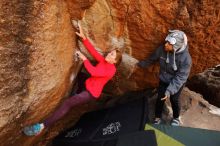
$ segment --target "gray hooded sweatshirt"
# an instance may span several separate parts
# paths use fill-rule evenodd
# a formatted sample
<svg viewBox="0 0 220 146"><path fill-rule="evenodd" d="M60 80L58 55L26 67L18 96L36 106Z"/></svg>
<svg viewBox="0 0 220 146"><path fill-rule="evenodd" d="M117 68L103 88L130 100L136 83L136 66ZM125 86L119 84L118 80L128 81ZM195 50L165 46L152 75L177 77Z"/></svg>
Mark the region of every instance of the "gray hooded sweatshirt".
<svg viewBox="0 0 220 146"><path fill-rule="evenodd" d="M165 40L169 42L169 43L173 45L174 51L173 53L164 51L164 45L162 45L153 52L150 57L145 60L139 62L137 65L141 67L145 68L157 61L159 61L160 65L160 69L159 76L160 80L168 84L170 84L169 85L166 90L165 95L169 97L171 95L173 95L179 91L179 90L187 80L187 79L189 75L192 63L191 61L191 57L188 51L188 48L187 39L184 33L184 32L177 30L170 30L170 34L167 36Z"/></svg>

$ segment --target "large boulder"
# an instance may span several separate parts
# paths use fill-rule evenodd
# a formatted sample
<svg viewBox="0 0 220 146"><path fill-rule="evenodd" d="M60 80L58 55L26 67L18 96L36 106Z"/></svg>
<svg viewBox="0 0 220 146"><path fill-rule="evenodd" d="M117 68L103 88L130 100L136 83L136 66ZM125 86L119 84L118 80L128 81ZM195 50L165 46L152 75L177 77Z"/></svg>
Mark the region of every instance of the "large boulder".
<svg viewBox="0 0 220 146"><path fill-rule="evenodd" d="M187 85L189 88L190 89L203 95L206 100L210 103L219 107L220 107L220 65L215 66L217 67L211 68L210 68L201 73L195 75L188 81Z"/></svg>
<svg viewBox="0 0 220 146"><path fill-rule="evenodd" d="M132 89L137 89L144 88L148 86L156 86L158 82L158 66L156 65L146 69L139 69L131 75L132 69L137 60L141 60L149 56L155 48L164 42L164 39L168 32L168 29L179 29L185 31L188 37L189 43L189 50L192 57L193 63L191 74L198 73L220 62L219 45L220 47L219 16L220 3L218 0L210 1L207 0L203 1L194 1L196 0L182 1L171 0L163 1L157 0L153 1L145 0L109 0L105 1L101 0L96 0L91 7L86 10L83 16L82 23L87 35L93 42L97 49L101 52L106 52L116 46L121 46L121 50L127 54L122 64L127 64L120 67L121 68L120 88L124 91Z"/></svg>
<svg viewBox="0 0 220 146"><path fill-rule="evenodd" d="M80 64L73 62L73 54L75 47L75 36L71 23L70 15L68 11L67 3L63 1L49 1L21 0L12 0L14 1L1 0L0 3L1 8L0 17L0 33L1 37L0 42L0 91L0 142L2 146L15 145L27 146L32 145L31 143L27 144L25 139L21 140L23 136L22 131L23 126L29 124L39 121L50 113L60 101L69 91L78 67Z"/></svg>
<svg viewBox="0 0 220 146"><path fill-rule="evenodd" d="M157 85L158 73L158 66L153 66L148 69L139 69L132 74L132 69L136 62L149 56L152 51L163 42L166 35L169 29L180 29L186 32L189 39L190 47L190 51L193 61L193 66L191 74L200 72L207 68L212 66L220 61L218 50L220 46L219 24L219 12L220 4L218 0L208 1L210 0L200 1L190 0L185 2L170 0L166 1L132 0L64 0L45 0L41 1L31 0L0 0L1 9L0 14L0 73L1 77L0 84L0 142L2 146L14 145L27 146L39 142L43 136L28 138L22 135L22 130L23 126L40 121L50 114L61 102L64 98L68 96L76 76L82 64L73 58L75 50L81 46L76 39L75 32L76 30L71 23L75 20L81 20L82 25L88 37L100 53L105 53L114 47L118 47L124 52L123 61L119 68L119 80L111 82L107 87L106 92L112 94L123 93L130 90L136 90ZM57 131L59 131L67 125L68 121L76 121L79 116L84 112L97 107L94 102L90 105L80 106L74 109L73 115L67 118L67 122L62 121Z"/></svg>

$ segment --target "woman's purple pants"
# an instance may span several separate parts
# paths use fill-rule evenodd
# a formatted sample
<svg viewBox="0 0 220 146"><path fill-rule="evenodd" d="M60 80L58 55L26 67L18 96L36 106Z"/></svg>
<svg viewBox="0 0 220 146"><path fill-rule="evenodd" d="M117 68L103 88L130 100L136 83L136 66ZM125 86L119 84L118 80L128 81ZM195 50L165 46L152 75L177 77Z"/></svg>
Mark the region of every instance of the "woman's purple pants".
<svg viewBox="0 0 220 146"><path fill-rule="evenodd" d="M43 123L45 127L49 127L54 124L57 120L61 119L64 115L70 111L70 109L77 105L84 104L92 100L96 100L95 99L87 90L82 91L83 89L84 83L87 78L87 75L82 73L81 72L78 76L78 90L75 92L79 94L76 94L66 99L58 109L51 115L47 118L45 119Z"/></svg>

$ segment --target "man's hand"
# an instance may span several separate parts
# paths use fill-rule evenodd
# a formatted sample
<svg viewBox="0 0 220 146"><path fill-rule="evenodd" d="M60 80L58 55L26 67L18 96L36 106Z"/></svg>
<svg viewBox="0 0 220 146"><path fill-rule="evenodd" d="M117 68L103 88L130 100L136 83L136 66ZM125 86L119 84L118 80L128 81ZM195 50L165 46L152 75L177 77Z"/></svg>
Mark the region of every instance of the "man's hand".
<svg viewBox="0 0 220 146"><path fill-rule="evenodd" d="M163 97L165 98L161 98L161 100L165 100L169 97L167 96Z"/></svg>
<svg viewBox="0 0 220 146"><path fill-rule="evenodd" d="M84 56L86 55L83 55L80 51L76 51L76 55L82 60L84 60L82 61L86 60L88 59Z"/></svg>
<svg viewBox="0 0 220 146"><path fill-rule="evenodd" d="M84 40L87 38L85 36L83 30L79 22L78 24L79 28L79 32L75 32L76 34L77 35Z"/></svg>

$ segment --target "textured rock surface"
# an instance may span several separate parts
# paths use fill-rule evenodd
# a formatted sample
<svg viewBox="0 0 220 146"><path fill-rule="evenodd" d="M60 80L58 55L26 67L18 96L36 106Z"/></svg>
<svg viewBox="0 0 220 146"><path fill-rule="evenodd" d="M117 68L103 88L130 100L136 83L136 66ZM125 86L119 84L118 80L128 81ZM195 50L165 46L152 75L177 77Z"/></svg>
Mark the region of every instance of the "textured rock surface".
<svg viewBox="0 0 220 146"><path fill-rule="evenodd" d="M120 74L119 84L113 83L108 84L106 92L110 91L122 93L129 90L134 90L157 85L158 67L154 66L148 69L139 69L133 74L131 74L133 65L139 60L148 56L163 41L168 29L180 29L185 31L188 35L193 62L192 74L197 73L220 62L220 29L220 2L216 0L211 1L207 0L201 1L194 0L184 1L179 1L169 0L165 1L157 0L100 0L43 0L39 1L33 0L12 0L14 1L1 0L0 23L0 112L0 142L2 146L15 145L27 146L35 144L42 145L46 143L38 143L43 136L31 138L24 137L21 133L21 130L24 125L39 121L47 116L58 104L68 92L80 66L80 62L73 62L73 53L76 48L76 40L71 20L75 20L80 19L87 35L93 42L95 46L100 52L104 53L117 46L125 53L123 62L119 68ZM72 117L66 121L75 121L81 113L97 106L93 103L92 105L81 106L74 110ZM58 126L57 131L61 130L67 122L63 121ZM48 139L54 136L53 131L46 133ZM120 86L116 90L115 86Z"/></svg>
<svg viewBox="0 0 220 146"><path fill-rule="evenodd" d="M114 39L118 39L123 38L124 42L124 47L121 49L128 54L128 56L135 58L139 60L149 56L151 52L163 42L169 28L170 29L180 29L186 32L188 37L193 61L192 74L200 72L207 68L217 64L220 62L220 57L219 43L220 15L219 11L220 7L220 3L218 0L212 1L207 0L203 1L189 0L191 1L176 1L172 0L164 1L154 0L156 1L144 0L110 0L106 1L100 0L96 0L90 8L86 10L82 23L88 35L93 41L95 46L104 52L112 48L115 44L119 45L122 43L112 43ZM124 79L126 77L123 72L128 75L132 68L123 68L122 71L123 79L119 82L122 83L122 89L124 84L126 84L134 89L145 87L151 85L156 85L158 76L157 74L158 70L158 66L152 66L151 68L142 70L140 69L129 77L130 82L128 84ZM131 67L135 63L135 59L130 64ZM126 63L128 58L124 58Z"/></svg>
<svg viewBox="0 0 220 146"><path fill-rule="evenodd" d="M219 107L220 107L220 65L217 66L206 70L202 73L200 73L192 77L187 84L188 88L199 93L203 95L206 100L210 103Z"/></svg>
<svg viewBox="0 0 220 146"><path fill-rule="evenodd" d="M28 145L24 141L16 142L22 138L21 128L22 130L22 124L26 125L40 120L49 114L49 113L67 92L70 87L71 66L76 70L77 68L76 64L72 64L73 56L73 52L75 35L73 35L73 30L70 22L70 16L68 12L67 5L64 1L42 1L26 0L0 1L0 2L1 7L0 18L0 31L1 35L0 44L1 47L0 52L1 57L0 68L0 76L0 90L0 142L4 146L13 145Z"/></svg>

